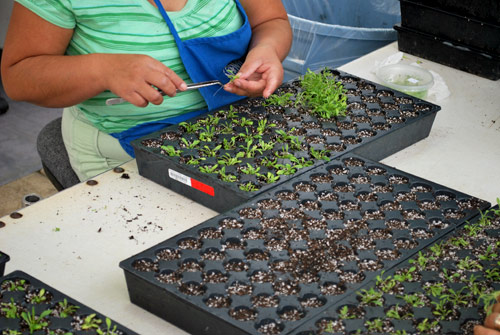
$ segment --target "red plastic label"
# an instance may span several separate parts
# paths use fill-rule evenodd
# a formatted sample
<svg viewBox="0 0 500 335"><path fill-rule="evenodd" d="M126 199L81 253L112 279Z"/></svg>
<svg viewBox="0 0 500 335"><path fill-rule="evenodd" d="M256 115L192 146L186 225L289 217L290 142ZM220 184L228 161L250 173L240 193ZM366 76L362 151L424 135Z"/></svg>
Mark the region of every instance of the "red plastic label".
<svg viewBox="0 0 500 335"><path fill-rule="evenodd" d="M175 180L194 188L209 195L214 196L215 194L214 188L201 182L180 173L176 171L170 169L168 170L169 176L169 177Z"/></svg>

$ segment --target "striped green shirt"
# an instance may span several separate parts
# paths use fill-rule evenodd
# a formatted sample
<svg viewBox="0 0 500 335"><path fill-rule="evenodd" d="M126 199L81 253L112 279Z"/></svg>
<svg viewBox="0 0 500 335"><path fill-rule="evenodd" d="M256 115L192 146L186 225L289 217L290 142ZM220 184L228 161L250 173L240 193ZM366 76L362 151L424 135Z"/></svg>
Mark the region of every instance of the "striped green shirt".
<svg viewBox="0 0 500 335"><path fill-rule="evenodd" d="M160 61L177 73L187 84L191 81L182 63L173 37L158 9L146 0L15 0L52 24L69 29L75 30L66 52L69 55L80 55L94 53L111 53L146 54ZM105 105L105 100L115 96L111 91L106 91L78 105L87 118L99 129L107 133L120 132L142 123L155 121L206 108L205 102L197 90L178 93L174 98L166 97L160 106L150 104L147 108L140 108L127 103L110 106ZM176 12L168 12L182 40L202 37L220 36L236 31L244 23L234 0L188 0L184 8Z"/></svg>

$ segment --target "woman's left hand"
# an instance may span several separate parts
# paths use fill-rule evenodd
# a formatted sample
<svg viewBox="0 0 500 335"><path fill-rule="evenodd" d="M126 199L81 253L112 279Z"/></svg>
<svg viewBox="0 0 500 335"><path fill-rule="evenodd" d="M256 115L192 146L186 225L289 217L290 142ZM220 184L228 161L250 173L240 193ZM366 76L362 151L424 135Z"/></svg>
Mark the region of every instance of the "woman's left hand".
<svg viewBox="0 0 500 335"><path fill-rule="evenodd" d="M265 98L269 97L279 86L283 82L284 71L280 60L272 46L260 45L254 48L249 52L245 61L237 75L235 80L225 85L225 90L232 93L244 96L254 97L261 96Z"/></svg>

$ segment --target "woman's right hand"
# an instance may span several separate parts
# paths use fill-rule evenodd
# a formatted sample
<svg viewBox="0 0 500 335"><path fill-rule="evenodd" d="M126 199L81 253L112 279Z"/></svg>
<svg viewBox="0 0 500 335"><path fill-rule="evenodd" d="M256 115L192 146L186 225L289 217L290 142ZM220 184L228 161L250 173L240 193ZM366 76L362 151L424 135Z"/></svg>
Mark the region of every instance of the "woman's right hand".
<svg viewBox="0 0 500 335"><path fill-rule="evenodd" d="M163 97L158 90L162 91L167 95L172 97L176 95L176 90L184 91L187 87L185 82L172 70L153 58L145 55L109 54L102 54L97 56L99 60L99 66L103 74L104 86L118 96L139 107L144 107L151 103L158 105L163 102Z"/></svg>

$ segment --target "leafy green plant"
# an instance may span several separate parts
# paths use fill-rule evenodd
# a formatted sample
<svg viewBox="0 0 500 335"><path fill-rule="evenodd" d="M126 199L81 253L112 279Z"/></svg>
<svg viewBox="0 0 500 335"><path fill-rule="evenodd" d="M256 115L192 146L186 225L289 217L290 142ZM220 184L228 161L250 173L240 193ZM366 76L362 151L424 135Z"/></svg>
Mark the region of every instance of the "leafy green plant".
<svg viewBox="0 0 500 335"><path fill-rule="evenodd" d="M181 156L179 155L183 152L181 150L175 149L172 145L168 145L168 146L163 145L162 144L161 149L163 149L167 155L172 157L175 156Z"/></svg>
<svg viewBox="0 0 500 335"><path fill-rule="evenodd" d="M187 138L181 138L181 140L184 144L186 149L193 149L197 148L200 143L200 141L198 140L194 140L191 142L186 139Z"/></svg>
<svg viewBox="0 0 500 335"><path fill-rule="evenodd" d="M198 120L197 124L198 123L200 125L209 125L214 126L218 125L220 121L220 117L213 115L208 115L206 118Z"/></svg>
<svg viewBox="0 0 500 335"><path fill-rule="evenodd" d="M63 301L59 301L58 304L58 305L60 309L59 315L61 318L65 318L72 315L76 313L77 309L81 308L80 307L69 303L68 302L66 298L64 298Z"/></svg>
<svg viewBox="0 0 500 335"><path fill-rule="evenodd" d="M383 331L383 328L384 324L382 319L376 318L372 320L367 320L365 323L365 325L370 332L377 332L379 333Z"/></svg>
<svg viewBox="0 0 500 335"><path fill-rule="evenodd" d="M246 182L248 183L241 184L239 185L239 189L240 189L247 192L253 192L259 190L258 186L251 182Z"/></svg>
<svg viewBox="0 0 500 335"><path fill-rule="evenodd" d="M491 261L496 259L499 257L497 253L493 251L493 245L489 245L487 248L487 249L483 254L478 256L479 259L483 261Z"/></svg>
<svg viewBox="0 0 500 335"><path fill-rule="evenodd" d="M96 333L99 335L118 335L122 333L117 331L117 327L116 325L112 325L112 321L108 318L107 317L105 321L106 325L106 330L103 330L99 328L96 329Z"/></svg>
<svg viewBox="0 0 500 335"><path fill-rule="evenodd" d="M200 172L209 174L213 173L217 173L218 172L217 170L219 165L218 164L214 164L212 165L200 166L199 168Z"/></svg>
<svg viewBox="0 0 500 335"><path fill-rule="evenodd" d="M272 123L268 123L268 120L266 119L262 119L258 121L257 132L257 133L261 135L264 134L267 129L268 128L272 128L276 127L276 124Z"/></svg>
<svg viewBox="0 0 500 335"><path fill-rule="evenodd" d="M280 178L279 174L278 176L275 175L271 172L267 172L267 174L261 174L257 173L257 176L261 179L266 183L269 184L274 183L280 179Z"/></svg>
<svg viewBox="0 0 500 335"><path fill-rule="evenodd" d="M277 170L277 175L291 175L296 173L297 171L297 167L294 165L287 163L285 164L276 164L275 167Z"/></svg>
<svg viewBox="0 0 500 335"><path fill-rule="evenodd" d="M496 291L490 293L484 294L480 296L479 296L478 300L482 302L484 306L484 310L488 316L492 313L492 306L496 303L498 302L498 298L500 295L500 291Z"/></svg>
<svg viewBox="0 0 500 335"><path fill-rule="evenodd" d="M330 119L336 117L345 115L347 106L347 96L341 82L335 80L332 73L326 69L318 73L312 72L309 68L307 72L302 78L300 83L303 90L297 95L296 104L306 106L310 109L312 114L317 114L320 118Z"/></svg>
<svg viewBox="0 0 500 335"><path fill-rule="evenodd" d="M430 294L434 297L442 296L441 295L442 293L445 289L444 283L440 282L433 282L435 283L430 283L430 284L424 287L424 289L426 292L426 294Z"/></svg>
<svg viewBox="0 0 500 335"><path fill-rule="evenodd" d="M255 175L260 171L260 167L257 166L257 167L254 166L249 163L247 163L247 166L241 168L241 172L248 175Z"/></svg>
<svg viewBox="0 0 500 335"><path fill-rule="evenodd" d="M22 312L21 315L21 319L25 321L26 324L29 329L30 334L33 334L35 331L43 329L43 328L48 326L48 323L44 318L51 314L52 311L49 309L45 310L38 316L36 315L34 306L31 311L32 312Z"/></svg>
<svg viewBox="0 0 500 335"><path fill-rule="evenodd" d="M406 303L414 307L422 307L426 304L425 303L421 297L416 293L412 293L414 294L407 294L397 297L403 299Z"/></svg>
<svg viewBox="0 0 500 335"><path fill-rule="evenodd" d="M413 281L413 274L416 270L416 267L414 266L407 269L403 269L399 274L395 274L394 277L395 280L401 282L401 283L404 282L409 281L407 282Z"/></svg>
<svg viewBox="0 0 500 335"><path fill-rule="evenodd" d="M269 106L274 105L278 106L285 107L293 103L291 99L293 95L292 93L286 93L281 95L275 94L270 95L263 103L262 105L265 106Z"/></svg>
<svg viewBox="0 0 500 335"><path fill-rule="evenodd" d="M411 264L418 265L419 267L423 269L426 268L427 265L429 261L429 258L424 255L420 250L416 259L410 259L409 262Z"/></svg>
<svg viewBox="0 0 500 335"><path fill-rule="evenodd" d="M212 142L215 138L216 130L214 126L206 125L208 126L200 128L199 138L201 141L208 142Z"/></svg>
<svg viewBox="0 0 500 335"><path fill-rule="evenodd" d="M356 293L360 296L360 298L361 302L367 305L378 306L382 306L383 304L383 293L375 290L372 286L369 290L363 289L359 292Z"/></svg>
<svg viewBox="0 0 500 335"><path fill-rule="evenodd" d="M453 311L450 308L449 302L445 299L443 299L438 302L432 301L431 303L435 306L432 312L438 319L439 320L443 320L447 317L452 314Z"/></svg>
<svg viewBox="0 0 500 335"><path fill-rule="evenodd" d="M41 288L38 293L32 296L32 303L37 304L44 303L47 299L46 295L45 294L46 292L44 288Z"/></svg>
<svg viewBox="0 0 500 335"><path fill-rule="evenodd" d="M431 322L428 318L426 318L419 323L418 323L416 329L423 333L429 333L430 331L438 326L438 320L435 320Z"/></svg>
<svg viewBox="0 0 500 335"><path fill-rule="evenodd" d="M207 157L215 157L220 149L222 148L222 145L217 145L216 147L212 148L208 147L210 146L205 145L204 147L200 149L200 153Z"/></svg>
<svg viewBox="0 0 500 335"><path fill-rule="evenodd" d="M232 174L226 174L225 170L225 166L219 170L219 175L220 179L226 182L236 182L238 177Z"/></svg>
<svg viewBox="0 0 500 335"><path fill-rule="evenodd" d="M201 126L197 123L184 122L180 122L178 125L184 129L186 133L195 133L200 127Z"/></svg>
<svg viewBox="0 0 500 335"><path fill-rule="evenodd" d="M470 293L464 292L464 291L469 288L464 286L460 290L456 291L451 288L450 288L440 297L443 299L450 302L455 306L463 305L466 306L470 297Z"/></svg>
<svg viewBox="0 0 500 335"><path fill-rule="evenodd" d="M258 144L260 148L264 151L272 150L274 147L274 143L270 142L267 142L261 139L260 138Z"/></svg>
<svg viewBox="0 0 500 335"><path fill-rule="evenodd" d="M376 286L381 290L386 293L390 291L395 287L397 283L395 279L390 276L389 276L385 278L383 277L384 271L382 271L381 274L376 277Z"/></svg>
<svg viewBox="0 0 500 335"><path fill-rule="evenodd" d="M236 142L237 138L235 137L233 137L229 140L228 141L225 137L223 140L223 144L222 145L224 150L232 150L236 148Z"/></svg>
<svg viewBox="0 0 500 335"><path fill-rule="evenodd" d="M6 318L11 319L19 318L19 310L13 298L11 298L9 303L4 302L0 303L0 311L3 312Z"/></svg>
<svg viewBox="0 0 500 335"><path fill-rule="evenodd" d="M184 162L188 165L198 165L203 161L207 159L204 157L199 157L197 158L193 156L191 156Z"/></svg>
<svg viewBox="0 0 500 335"><path fill-rule="evenodd" d="M326 150L322 150L318 151L313 147L311 147L309 152L312 157L316 159L321 160L330 161L329 155L330 151L325 149Z"/></svg>
<svg viewBox="0 0 500 335"><path fill-rule="evenodd" d="M457 268L462 270L466 270L470 271L474 269L482 270L483 268L480 263L476 260L472 259L468 256L467 256L463 259L459 260L457 264Z"/></svg>
<svg viewBox="0 0 500 335"><path fill-rule="evenodd" d="M413 314L409 312L405 313L403 313L399 306L399 303L391 308L386 312L386 316L389 318L400 320L401 319L407 319L413 317Z"/></svg>
<svg viewBox="0 0 500 335"><path fill-rule="evenodd" d="M253 121L244 117L240 118L242 119L238 119L236 118L232 119L233 124L238 125L242 127L252 126L253 125Z"/></svg>
<svg viewBox="0 0 500 335"><path fill-rule="evenodd" d="M23 279L21 279L17 281L16 280L12 280L8 281L8 284L7 291L13 292L11 291L25 291L26 289L26 281Z"/></svg>
<svg viewBox="0 0 500 335"><path fill-rule="evenodd" d="M353 319L357 317L349 313L349 309L347 305L344 305L339 311L339 318L343 320L349 319Z"/></svg>
<svg viewBox="0 0 500 335"><path fill-rule="evenodd" d="M103 321L98 318L97 318L95 313L93 313L85 317L81 326L82 331L83 330L98 329L101 327L99 326L102 322Z"/></svg>
<svg viewBox="0 0 500 335"><path fill-rule="evenodd" d="M231 69L227 69L226 72L228 73L225 73L226 77L228 77L229 81L228 83L232 83L233 82L240 77L240 74L238 73L235 74L233 70Z"/></svg>
<svg viewBox="0 0 500 335"><path fill-rule="evenodd" d="M234 156L232 156L228 153L225 154L220 157L217 162L218 162L218 164L225 166L230 166L235 165L242 162L241 161L240 158L242 158L246 155L245 154L244 152L239 152Z"/></svg>

